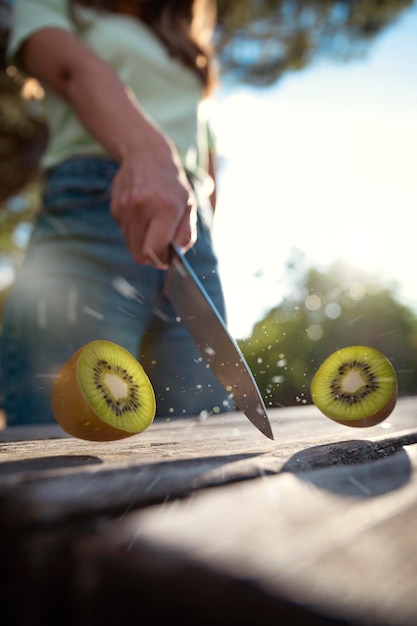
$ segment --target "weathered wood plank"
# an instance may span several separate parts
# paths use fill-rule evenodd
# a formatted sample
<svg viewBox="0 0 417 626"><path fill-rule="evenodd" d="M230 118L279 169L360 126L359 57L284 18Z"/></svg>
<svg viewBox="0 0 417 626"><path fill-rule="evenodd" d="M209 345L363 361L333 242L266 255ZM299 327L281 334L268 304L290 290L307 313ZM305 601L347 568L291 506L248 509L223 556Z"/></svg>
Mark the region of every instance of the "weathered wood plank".
<svg viewBox="0 0 417 626"><path fill-rule="evenodd" d="M265 439L241 414L214 417L203 422L184 420L155 424L142 434L123 441L98 444L77 440L67 436L57 427L30 429L31 437L36 430L39 438L26 440L19 428L3 431L0 446L0 498L16 523L49 522L63 518L107 512L112 513L188 495L195 490L209 486L220 485L283 471L295 472L332 465L354 464L381 458L417 440L415 430L399 430L415 422L415 399L403 399L389 423L368 429L353 429L337 425L323 417L314 407L301 407L271 411L271 418L276 440Z"/></svg>
<svg viewBox="0 0 417 626"><path fill-rule="evenodd" d="M107 542L125 546L131 551L142 550L144 545L176 556L177 560L196 564L207 571L241 581L249 580L268 597L284 598L327 616L362 624L381 624L385 626L415 626L417 619L416 587L417 581L417 446L413 444L387 458L362 465L330 467L294 474L288 472L214 490L195 493L192 502L181 501L130 514L121 521L114 522L108 529Z"/></svg>
<svg viewBox="0 0 417 626"><path fill-rule="evenodd" d="M67 437L57 426L7 429L0 433L0 517L3 564L11 571L1 590L3 613L12 610L15 624L44 624L58 610L61 624L141 623L146 608L160 624L176 618L195 625L247 625L275 622L286 624L298 619L309 626L327 624L387 626L414 626L417 622L415 591L417 580L417 398L402 398L387 422L369 429L349 429L327 420L313 407L295 407L270 411L275 441L264 438L241 414L214 416L204 421L189 419L155 423L141 435L119 442L95 444Z"/></svg>

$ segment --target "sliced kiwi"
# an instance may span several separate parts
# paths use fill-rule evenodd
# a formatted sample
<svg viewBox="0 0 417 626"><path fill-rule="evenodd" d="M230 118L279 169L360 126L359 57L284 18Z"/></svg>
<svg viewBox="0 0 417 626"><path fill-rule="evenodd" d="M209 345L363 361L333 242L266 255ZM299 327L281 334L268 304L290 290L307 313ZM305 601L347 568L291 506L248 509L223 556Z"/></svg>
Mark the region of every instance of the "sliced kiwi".
<svg viewBox="0 0 417 626"><path fill-rule="evenodd" d="M141 432L151 424L154 418L156 406L154 391L151 383L142 366L129 351L114 343L103 340L96 340L85 345L72 355L62 367L54 382L51 395L51 406L56 420L67 433L78 438L94 441L109 441L125 438Z"/></svg>
<svg viewBox="0 0 417 626"><path fill-rule="evenodd" d="M379 351L373 348L365 346L350 346L339 349L328 357L319 367L313 377L311 384L311 393L313 402L324 415L342 424L355 427L368 427L378 424L388 417L394 409L397 399L397 378L392 363Z"/></svg>

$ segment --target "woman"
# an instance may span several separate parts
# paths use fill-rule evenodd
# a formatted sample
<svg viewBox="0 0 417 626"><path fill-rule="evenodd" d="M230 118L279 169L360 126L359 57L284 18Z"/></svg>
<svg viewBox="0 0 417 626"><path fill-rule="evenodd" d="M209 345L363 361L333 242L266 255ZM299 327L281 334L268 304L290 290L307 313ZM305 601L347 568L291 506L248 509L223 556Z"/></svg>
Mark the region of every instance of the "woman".
<svg viewBox="0 0 417 626"><path fill-rule="evenodd" d="M224 305L210 233L214 189L205 102L213 85L213 57L210 43L216 11L211 0L160 0L128 1L96 0L68 3L62 0L17 0L9 52L10 61L43 84L51 137L43 159L44 177L42 209L37 218L25 260L5 310L2 343L3 402L8 425L53 421L49 400L52 383L59 368L78 347L97 338L118 342L139 358L153 385L157 401L157 418L229 410L229 399L201 357L187 331L161 293L172 242L188 253L189 261L223 316Z"/></svg>

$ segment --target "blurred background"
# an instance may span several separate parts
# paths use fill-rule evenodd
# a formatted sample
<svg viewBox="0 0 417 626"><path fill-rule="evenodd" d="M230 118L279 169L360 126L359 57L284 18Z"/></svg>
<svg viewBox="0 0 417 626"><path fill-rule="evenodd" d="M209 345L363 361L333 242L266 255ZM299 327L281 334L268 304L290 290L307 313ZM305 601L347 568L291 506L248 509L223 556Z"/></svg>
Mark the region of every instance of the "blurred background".
<svg viewBox="0 0 417 626"><path fill-rule="evenodd" d="M245 336L251 332L253 321L274 304L286 288L286 262L297 255L297 263L313 263L325 270L337 259L343 259L385 283L398 282L398 294L413 307L417 307L413 261L414 233L407 225L417 207L416 160L417 121L417 8L413 2L404 10L398 10L405 3L363 2L331 3L283 3L304 8L285 30L294 37L304 23L303 54L294 71L291 63L280 78L267 77L271 84L253 86L230 80L226 71L213 114L222 160L219 181L219 206L216 235L229 297L229 324L237 336ZM351 14L342 12L344 4L346 11L357 5L356 23ZM382 27L383 19L394 18ZM360 25L360 18L372 22Z"/></svg>
<svg viewBox="0 0 417 626"><path fill-rule="evenodd" d="M370 0L308 1L227 0L218 2L219 18L216 39L220 72L220 86L212 104L211 117L219 152L218 195L214 236L224 283L229 325L251 367L268 407L311 402L308 385L314 372L327 355L344 345L365 344L378 348L392 360L398 376L400 395L417 393L417 296L414 275L417 259L412 217L417 207L416 152L417 136L417 5L414 1ZM48 136L42 115L42 91L34 81L23 80L15 69L3 66L0 75L0 311L26 247L38 201L37 163ZM6 42L12 0L3 0L0 5L1 46Z"/></svg>

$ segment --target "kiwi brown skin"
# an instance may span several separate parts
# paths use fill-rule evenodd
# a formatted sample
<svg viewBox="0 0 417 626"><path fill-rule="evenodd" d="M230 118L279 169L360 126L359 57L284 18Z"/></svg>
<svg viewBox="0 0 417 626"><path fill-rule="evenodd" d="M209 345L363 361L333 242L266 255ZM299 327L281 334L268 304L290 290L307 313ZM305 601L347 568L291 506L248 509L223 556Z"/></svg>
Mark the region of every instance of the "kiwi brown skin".
<svg viewBox="0 0 417 626"><path fill-rule="evenodd" d="M320 366L313 377L311 384L312 400L322 413L339 424L357 428L372 427L384 421L394 410L398 397L398 387L396 373L391 363L382 353L375 349L367 346L348 346L338 350L329 356ZM341 388L342 372L363 370L364 386L355 391L346 391ZM354 405L356 414L348 416L350 403ZM385 384L384 396L378 397L379 390ZM362 397L367 398L366 402L361 408ZM379 380L375 372L384 374ZM368 402L369 397L373 397L371 403ZM343 398L346 403L345 409L343 405ZM346 412L346 420L342 414ZM328 401L331 397L332 402Z"/></svg>
<svg viewBox="0 0 417 626"><path fill-rule="evenodd" d="M86 348L87 344L78 349L63 365L57 375L53 385L50 401L53 413L56 420L66 433L80 439L99 442L105 442L118 440L130 437L142 431L132 432L118 428L104 421L89 403L78 381L77 366L82 351ZM153 421L156 407L153 395L153 405L150 409L154 412L150 415L149 424ZM150 382L144 373L144 378L153 394ZM111 345L121 348L115 344Z"/></svg>

